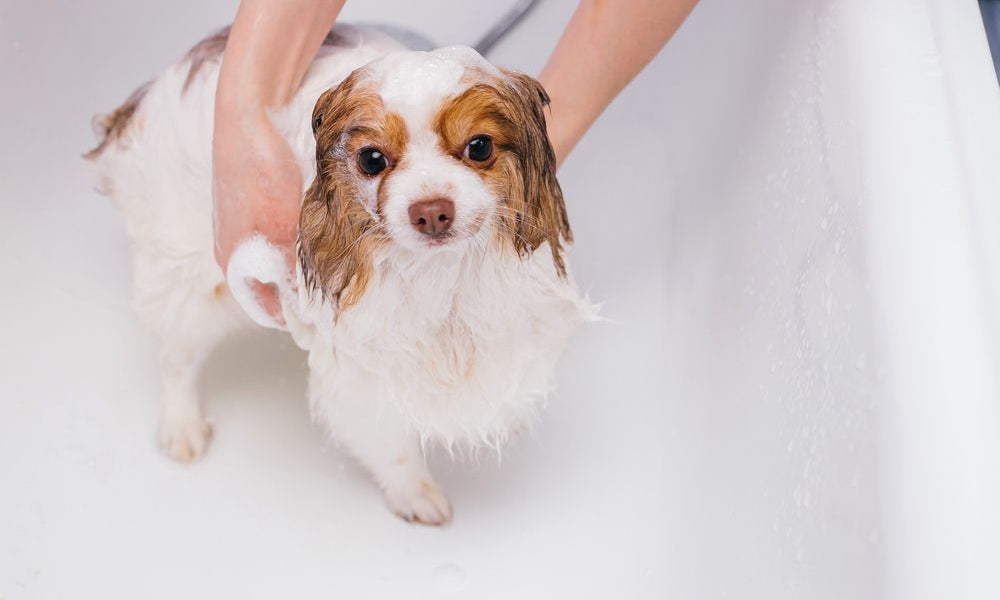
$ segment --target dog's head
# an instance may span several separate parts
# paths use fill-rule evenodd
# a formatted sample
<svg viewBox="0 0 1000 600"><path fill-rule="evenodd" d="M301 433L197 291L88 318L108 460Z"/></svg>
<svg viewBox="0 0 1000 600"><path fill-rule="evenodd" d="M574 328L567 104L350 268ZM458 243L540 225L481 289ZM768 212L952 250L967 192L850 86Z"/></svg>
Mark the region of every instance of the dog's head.
<svg viewBox="0 0 1000 600"><path fill-rule="evenodd" d="M544 109L549 99L539 83L527 75L496 69L469 48L452 47L431 52L402 52L390 54L360 69L318 99L312 116L316 145L317 174L304 199L300 222L300 259L306 282L347 308L359 299L366 289L375 253L389 246L413 254L462 253L491 244L499 250L526 256L547 242L557 271L564 275L563 244L572 238L555 171L555 160L546 132Z"/></svg>

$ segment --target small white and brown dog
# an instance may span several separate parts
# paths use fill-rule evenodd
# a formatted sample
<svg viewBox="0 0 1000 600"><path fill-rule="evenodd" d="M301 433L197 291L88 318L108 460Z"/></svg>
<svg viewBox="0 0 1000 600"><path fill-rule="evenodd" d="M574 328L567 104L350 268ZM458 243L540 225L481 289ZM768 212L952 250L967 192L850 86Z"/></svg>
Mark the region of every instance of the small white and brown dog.
<svg viewBox="0 0 1000 600"><path fill-rule="evenodd" d="M125 215L132 250L135 310L158 344L163 383L159 443L172 458L193 461L204 452L212 435L195 390L200 366L213 347L229 332L252 326L247 311L259 321L267 317L251 301L239 302L248 276L279 284L285 321L296 343L308 352L310 404L315 416L374 475L393 511L404 519L437 525L451 518L451 506L427 468L423 452L428 442L454 447L496 447L536 418L550 390L555 364L573 332L596 312L571 279L565 254L572 237L545 127L546 93L532 77L496 68L468 47L413 53L376 31L339 25L332 30L290 105L271 116L295 152L305 183L299 226L298 268L287 276L261 240L241 247L232 259L228 281L213 257L211 138L215 89L227 32L208 38L101 121L103 141L87 155L98 166L101 190L112 196Z"/></svg>

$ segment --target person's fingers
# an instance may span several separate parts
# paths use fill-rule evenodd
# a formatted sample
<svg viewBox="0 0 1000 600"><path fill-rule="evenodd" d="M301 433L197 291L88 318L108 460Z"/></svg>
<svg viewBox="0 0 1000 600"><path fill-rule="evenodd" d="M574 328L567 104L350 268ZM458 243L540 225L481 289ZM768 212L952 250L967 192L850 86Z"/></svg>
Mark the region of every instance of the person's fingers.
<svg viewBox="0 0 1000 600"><path fill-rule="evenodd" d="M291 277L292 282L294 287L296 279L296 268L297 258L294 244L292 247L286 248L284 253Z"/></svg>
<svg viewBox="0 0 1000 600"><path fill-rule="evenodd" d="M277 288L274 284L264 284L255 280L251 282L251 286L255 292L258 304L277 322L284 327L285 323L282 309L279 298Z"/></svg>

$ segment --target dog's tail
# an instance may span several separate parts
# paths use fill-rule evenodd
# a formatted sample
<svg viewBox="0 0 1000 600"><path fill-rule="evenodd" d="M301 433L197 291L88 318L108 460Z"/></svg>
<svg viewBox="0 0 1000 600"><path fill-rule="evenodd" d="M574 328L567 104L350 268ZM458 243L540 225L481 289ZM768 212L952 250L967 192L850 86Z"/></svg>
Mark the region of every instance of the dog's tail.
<svg viewBox="0 0 1000 600"><path fill-rule="evenodd" d="M142 100L145 96L152 81L145 83L131 93L124 103L107 115L96 117L94 121L94 128L99 140L98 145L84 154L84 158L91 160L97 160L109 145L122 137Z"/></svg>

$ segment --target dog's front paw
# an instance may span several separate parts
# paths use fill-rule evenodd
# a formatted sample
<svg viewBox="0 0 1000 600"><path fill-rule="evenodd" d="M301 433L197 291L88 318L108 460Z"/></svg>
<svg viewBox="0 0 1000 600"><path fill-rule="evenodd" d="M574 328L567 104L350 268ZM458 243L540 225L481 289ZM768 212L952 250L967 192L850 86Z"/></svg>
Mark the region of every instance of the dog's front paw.
<svg viewBox="0 0 1000 600"><path fill-rule="evenodd" d="M161 418L158 436L159 445L167 455L180 462L189 463L201 457L207 449L211 439L213 430L211 424L205 419L199 415L181 417L177 416L163 415Z"/></svg>
<svg viewBox="0 0 1000 600"><path fill-rule="evenodd" d="M443 525L451 519L452 511L449 501L437 483L429 479L422 479L415 483L386 489L385 494L387 505L395 514L407 521L430 525Z"/></svg>

